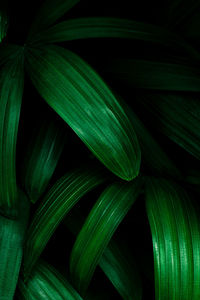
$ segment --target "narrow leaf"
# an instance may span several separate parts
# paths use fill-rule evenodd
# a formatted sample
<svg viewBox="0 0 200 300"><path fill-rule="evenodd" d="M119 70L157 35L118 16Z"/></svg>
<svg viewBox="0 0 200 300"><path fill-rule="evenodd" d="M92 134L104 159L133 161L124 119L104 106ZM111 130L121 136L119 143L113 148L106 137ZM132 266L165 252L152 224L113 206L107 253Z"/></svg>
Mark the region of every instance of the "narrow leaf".
<svg viewBox="0 0 200 300"><path fill-rule="evenodd" d="M137 88L159 90L182 91L187 91L200 92L200 73L198 69L189 65L183 65L176 63L169 63L153 61L138 60L132 59L116 59L109 61L106 67L107 71L112 73L112 77L113 76L122 80L127 83L131 84L132 87Z"/></svg>
<svg viewBox="0 0 200 300"><path fill-rule="evenodd" d="M110 281L124 300L128 300L130 299L137 300L141 299L142 293L141 285L141 281L137 267L127 248L123 247L112 238L108 245L104 251L99 261L99 266ZM76 236L79 232L84 222L84 219L82 215L76 211L73 210L64 220L64 224L70 232Z"/></svg>
<svg viewBox="0 0 200 300"><path fill-rule="evenodd" d="M27 238L24 256L24 275L26 280L30 273L32 268L37 260L57 227L64 217L70 210L78 201L82 196L92 189L100 184L104 181L103 177L99 174L98 170L96 171L85 171L81 169L69 173L64 176L55 183L55 184L44 197L35 213L27 233Z"/></svg>
<svg viewBox="0 0 200 300"><path fill-rule="evenodd" d="M45 29L51 25L66 13L75 5L81 0L43 0L43 2L33 22L29 33L28 40L30 40L32 36L36 33L40 32L41 30Z"/></svg>
<svg viewBox="0 0 200 300"><path fill-rule="evenodd" d="M3 216L0 216L0 299L4 300L12 300L14 295L17 283L22 260L23 250L24 236L28 221L29 211L29 204L28 200L21 191L19 194L19 214L16 220L9 219Z"/></svg>
<svg viewBox="0 0 200 300"><path fill-rule="evenodd" d="M81 294L84 294L87 289L97 265L110 240L118 226L125 216L140 193L141 187L141 177L130 183L123 184L117 183L109 186L102 194L92 209L79 234L72 250L70 261L70 269L74 283Z"/></svg>
<svg viewBox="0 0 200 300"><path fill-rule="evenodd" d="M120 38L133 39L156 43L160 44L164 46L169 47L173 49L175 47L180 49L180 51L184 50L194 56L200 58L199 53L188 44L179 36L161 27L156 26L151 24L139 22L127 19L114 18L108 17L92 17L88 18L80 18L72 19L59 23L52 27L46 30L39 32L34 36L29 39L29 43L33 44L61 42L66 41L81 39L96 38Z"/></svg>
<svg viewBox="0 0 200 300"><path fill-rule="evenodd" d="M131 180L138 175L140 164L140 150L137 138L133 129L123 109L106 85L90 66L86 64L83 60L73 53L60 47L54 46L43 47L39 50L29 49L27 60L27 69L34 84L40 94L48 103L69 125L88 147L101 162L116 175L126 180Z"/></svg>
<svg viewBox="0 0 200 300"><path fill-rule="evenodd" d="M24 78L23 71L23 59L21 54L15 61L11 61L2 68L0 74L0 210L2 214L10 216L15 216L17 213L17 197L16 174L16 145L20 112L23 90L23 82Z"/></svg>
<svg viewBox="0 0 200 300"><path fill-rule="evenodd" d="M8 25L8 19L7 12L3 9L1 10L0 11L0 44L5 37L7 33Z"/></svg>
<svg viewBox="0 0 200 300"><path fill-rule="evenodd" d="M18 293L18 298L24 300L30 299L31 300L65 300L63 299L70 300L83 300L80 296L65 278L63 278L61 274L55 269L53 267L42 261L39 261L36 265L32 273L30 278L26 284L21 278L18 285L19 286Z"/></svg>
<svg viewBox="0 0 200 300"><path fill-rule="evenodd" d="M199 218L190 200L183 190L176 185L161 179L150 179L147 181L146 196L146 202L147 212L152 233L154 256L155 282L156 299L163 300L179 300L177 299L186 300L191 299L195 300L199 299L200 291L200 275L199 271L200 267L200 261L199 257L200 247L200 233Z"/></svg>
<svg viewBox="0 0 200 300"><path fill-rule="evenodd" d="M142 98L141 96L140 101L148 111L148 113L154 120L153 124L157 124L156 128L198 159L200 159L200 130L199 132L200 124L200 107L199 100L196 96L191 97L185 95L171 94L154 94L148 93Z"/></svg>
<svg viewBox="0 0 200 300"><path fill-rule="evenodd" d="M27 149L26 152L23 164L22 176L22 180L26 189L28 195L33 203L34 203L38 200L45 190L53 174L65 144L64 139L65 136L63 130L54 122L50 120L46 117L37 131L32 137Z"/></svg>

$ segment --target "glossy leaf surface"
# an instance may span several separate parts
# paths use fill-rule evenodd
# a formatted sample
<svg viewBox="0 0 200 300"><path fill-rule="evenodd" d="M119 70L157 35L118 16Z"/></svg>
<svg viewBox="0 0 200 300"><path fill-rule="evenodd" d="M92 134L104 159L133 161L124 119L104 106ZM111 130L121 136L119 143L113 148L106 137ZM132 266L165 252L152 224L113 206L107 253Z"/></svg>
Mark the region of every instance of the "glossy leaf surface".
<svg viewBox="0 0 200 300"><path fill-rule="evenodd" d="M199 299L200 291L200 275L199 271L200 265L199 253L200 249L200 229L198 216L187 195L176 185L161 179L150 179L147 181L146 196L146 207L152 234L154 255L155 285L156 299L163 300L186 300L191 299L195 300Z"/></svg>
<svg viewBox="0 0 200 300"><path fill-rule="evenodd" d="M75 54L65 49L55 46L44 47L39 50L33 49L29 49L27 57L27 69L34 84L40 94L47 102L68 124L101 162L116 175L126 180L131 180L138 175L140 164L140 150L137 138L133 128L124 111L117 100L107 86L91 67Z"/></svg>
<svg viewBox="0 0 200 300"><path fill-rule="evenodd" d="M39 257L41 253L57 227L64 217L70 210L78 201L82 196L92 189L100 184L104 181L103 177L97 172L88 170L86 171L81 169L79 170L73 171L67 174L57 181L44 197L35 213L27 233L27 238L24 257L24 269L25 279L29 276L32 268Z"/></svg>
<svg viewBox="0 0 200 300"><path fill-rule="evenodd" d="M92 209L81 230L77 238L71 253L70 266L72 277L77 288L83 294L87 289L97 265L103 253L115 231L138 196L141 190L141 186L142 180L139 178L131 183L122 184L118 183L109 186L102 194Z"/></svg>

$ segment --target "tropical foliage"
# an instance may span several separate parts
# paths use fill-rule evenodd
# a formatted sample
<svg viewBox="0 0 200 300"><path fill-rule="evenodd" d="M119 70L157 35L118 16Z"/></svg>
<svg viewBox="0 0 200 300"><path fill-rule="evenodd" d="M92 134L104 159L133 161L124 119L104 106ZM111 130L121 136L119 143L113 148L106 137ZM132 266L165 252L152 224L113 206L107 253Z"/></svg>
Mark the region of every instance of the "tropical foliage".
<svg viewBox="0 0 200 300"><path fill-rule="evenodd" d="M200 181L200 96L200 86L199 1L177 0L167 1L164 7L152 5L158 9L150 14L150 3L144 0L135 5L135 11L130 11L131 1L118 4L113 1L97 1L83 0L44 0L41 4L30 0L25 8L26 14L22 13L22 3L3 0L0 9L0 300L20 299L31 300L115 299L136 300L148 299L163 300L200 300L200 213L199 209Z"/></svg>

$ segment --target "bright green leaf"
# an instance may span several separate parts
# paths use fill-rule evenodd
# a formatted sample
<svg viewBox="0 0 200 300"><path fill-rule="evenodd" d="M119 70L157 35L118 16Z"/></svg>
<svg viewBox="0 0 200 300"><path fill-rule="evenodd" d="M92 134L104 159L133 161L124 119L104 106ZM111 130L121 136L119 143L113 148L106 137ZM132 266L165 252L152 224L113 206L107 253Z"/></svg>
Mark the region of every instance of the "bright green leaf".
<svg viewBox="0 0 200 300"><path fill-rule="evenodd" d="M0 299L4 300L12 300L14 295L17 283L22 260L24 239L25 231L27 226L29 213L29 202L25 195L21 191L19 194L19 214L16 220L9 219L3 216L0 216Z"/></svg>
<svg viewBox="0 0 200 300"><path fill-rule="evenodd" d="M1 69L0 76L0 209L2 214L9 216L15 216L17 213L17 199L16 172L16 147L18 128L21 105L23 90L23 83L24 79L23 68L23 57L21 53L16 59L9 62Z"/></svg>
<svg viewBox="0 0 200 300"><path fill-rule="evenodd" d="M27 238L24 256L24 275L27 280L32 268L37 260L57 227L64 217L70 210L78 201L82 196L92 189L100 184L104 181L103 176L101 176L98 170L94 171L80 169L69 173L64 176L57 181L44 197L35 213L27 233Z"/></svg>
<svg viewBox="0 0 200 300"><path fill-rule="evenodd" d="M200 293L200 275L199 271L200 267L200 260L199 256L200 250L200 230L199 217L185 192L176 185L161 179L147 179L146 202L147 212L151 229L153 242L154 258L155 283L156 299L163 300L198 300Z"/></svg>
<svg viewBox="0 0 200 300"><path fill-rule="evenodd" d="M102 194L92 209L79 234L72 250L70 261L70 269L74 283L78 290L83 294L87 289L97 265L102 255L115 231L137 198L141 190L141 177L130 183L123 184L117 183L109 186Z"/></svg>
<svg viewBox="0 0 200 300"><path fill-rule="evenodd" d="M36 265L32 273L30 278L27 283L24 283L21 278L19 281L18 298L25 300L83 300L80 296L65 278L63 278L61 274L55 269L53 267L42 261L39 261Z"/></svg>
<svg viewBox="0 0 200 300"><path fill-rule="evenodd" d="M30 142L26 151L25 158L23 163L22 178L25 188L32 202L35 203L44 192L53 174L56 167L62 151L65 145L64 134L63 130L54 121L48 120L47 115L38 130L31 138Z"/></svg>
<svg viewBox="0 0 200 300"><path fill-rule="evenodd" d="M112 93L101 79L93 70L93 69L74 53L60 47L55 46L41 47L40 50L30 49L27 54L27 68L30 76L35 86L40 94L48 103L69 125L88 147L101 162L116 175L126 180L131 180L138 175L140 164L140 150L137 138L133 128L124 111Z"/></svg>

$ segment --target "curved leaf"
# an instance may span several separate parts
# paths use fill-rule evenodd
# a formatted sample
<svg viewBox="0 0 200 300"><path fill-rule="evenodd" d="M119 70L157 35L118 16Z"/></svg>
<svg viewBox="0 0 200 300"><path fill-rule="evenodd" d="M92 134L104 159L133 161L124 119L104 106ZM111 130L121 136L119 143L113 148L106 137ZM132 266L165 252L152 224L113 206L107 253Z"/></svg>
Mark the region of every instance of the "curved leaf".
<svg viewBox="0 0 200 300"><path fill-rule="evenodd" d="M25 300L29 299L30 300L62 300L66 299L67 300L83 300L80 296L68 282L53 267L42 261L39 261L36 265L34 269L30 278L26 284L20 278L18 286L18 298Z"/></svg>
<svg viewBox="0 0 200 300"><path fill-rule="evenodd" d="M65 144L63 139L64 137L64 133L62 129L54 122L45 117L45 119L39 128L39 132L35 133L30 142L26 151L25 158L23 163L22 178L26 190L32 202L35 203L44 192L53 174Z"/></svg>
<svg viewBox="0 0 200 300"><path fill-rule="evenodd" d="M23 68L23 57L21 53L15 61L11 61L4 66L1 70L0 75L0 208L1 212L5 215L12 216L16 216L17 212L17 197L16 174L16 168L15 164L16 158L16 145L20 112L23 90L23 83L24 79Z"/></svg>
<svg viewBox="0 0 200 300"><path fill-rule="evenodd" d="M29 201L21 191L19 194L19 214L18 219L15 220L9 219L3 216L0 216L0 299L12 300L14 295L17 283L22 260L24 239L25 232L27 227L29 212Z"/></svg>
<svg viewBox="0 0 200 300"><path fill-rule="evenodd" d="M106 69L111 72L113 76L122 80L127 83L130 83L132 87L137 88L159 90L182 91L187 91L200 92L200 73L198 69L189 65L183 65L176 63L167 63L161 62L140 60L130 59L115 59L117 60L112 60L107 64Z"/></svg>
<svg viewBox="0 0 200 300"><path fill-rule="evenodd" d="M27 56L27 65L28 71L33 82L38 91L41 95L48 103L70 126L100 161L116 175L126 180L131 180L138 175L140 164L140 150L137 138L133 129L123 109L106 85L90 66L72 52L57 46L44 47L39 50L29 49Z"/></svg>
<svg viewBox="0 0 200 300"><path fill-rule="evenodd" d="M40 8L31 26L28 37L28 42L34 34L37 33L51 25L61 17L72 8L75 4L79 2L81 0L43 0L43 3Z"/></svg>
<svg viewBox="0 0 200 300"><path fill-rule="evenodd" d="M44 31L40 32L33 36L29 39L29 43L34 44L60 42L80 39L97 38L124 38L133 39L157 43L169 47L173 48L175 47L180 49L180 51L185 50L186 52L191 54L199 59L199 54L196 50L177 35L161 27L156 26L151 24L139 22L127 19L116 18L106 17L92 17L88 18L80 18L72 19L59 23L52 27Z"/></svg>
<svg viewBox="0 0 200 300"><path fill-rule="evenodd" d="M117 183L109 186L102 194L92 209L79 234L72 250L70 261L70 270L75 284L78 290L82 293L86 291L98 263L103 253L115 231L138 196L141 189L141 177L130 183L123 184Z"/></svg>
<svg viewBox="0 0 200 300"><path fill-rule="evenodd" d="M37 260L57 227L64 217L70 210L78 201L82 196L92 189L100 184L104 181L103 177L100 175L98 171L85 171L81 169L69 173L59 179L44 197L35 213L27 233L27 238L25 250L24 255L24 273L25 279L27 279L34 265Z"/></svg>
<svg viewBox="0 0 200 300"><path fill-rule="evenodd" d="M199 271L200 267L200 261L199 257L200 249L200 229L199 218L196 213L195 210L187 196L178 186L165 180L153 179L147 180L146 197L146 207L152 233L154 256L155 280L156 299L163 300L186 300L191 299L195 300L199 299L200 291L200 275Z"/></svg>

